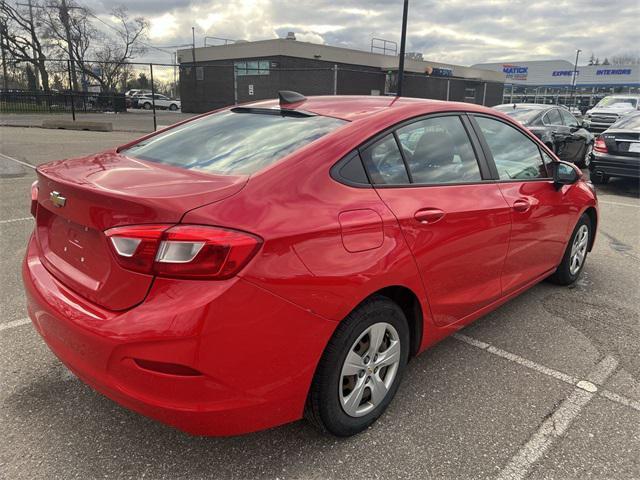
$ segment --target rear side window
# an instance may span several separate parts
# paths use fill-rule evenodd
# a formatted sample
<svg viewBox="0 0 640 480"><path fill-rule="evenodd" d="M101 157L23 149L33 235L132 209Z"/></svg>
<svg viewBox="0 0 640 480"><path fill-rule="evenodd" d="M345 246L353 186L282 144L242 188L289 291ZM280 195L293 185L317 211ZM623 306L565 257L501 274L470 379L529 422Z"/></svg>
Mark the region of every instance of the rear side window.
<svg viewBox="0 0 640 480"><path fill-rule="evenodd" d="M329 133L348 122L343 120L320 116L308 116L273 113L254 113L247 111L224 111L189 122L152 137L122 151L124 155L169 165L218 174L239 175L255 173L300 148Z"/></svg>
<svg viewBox="0 0 640 480"><path fill-rule="evenodd" d="M458 116L444 116L422 120L401 128L397 132L414 183L431 184L461 183L481 181L480 169L471 142L461 121Z"/></svg>
<svg viewBox="0 0 640 480"><path fill-rule="evenodd" d="M486 117L476 117L477 122L488 145L501 180L511 180L518 179L523 180L549 177L546 170L537 144L525 135L506 123Z"/></svg>
<svg viewBox="0 0 640 480"><path fill-rule="evenodd" d="M544 122L548 125L563 125L562 120L559 111L556 109L551 109L545 114L544 118Z"/></svg>
<svg viewBox="0 0 640 480"><path fill-rule="evenodd" d="M408 184L409 180L407 172L399 149L393 134L389 134L365 149L361 152L363 162L368 172L371 179L374 184Z"/></svg>

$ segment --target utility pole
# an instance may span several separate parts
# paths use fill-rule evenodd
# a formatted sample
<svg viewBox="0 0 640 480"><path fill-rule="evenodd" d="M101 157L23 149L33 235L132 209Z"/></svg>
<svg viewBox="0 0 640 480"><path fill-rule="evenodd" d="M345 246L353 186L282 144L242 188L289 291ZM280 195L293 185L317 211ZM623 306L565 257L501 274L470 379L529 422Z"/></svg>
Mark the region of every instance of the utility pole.
<svg viewBox="0 0 640 480"><path fill-rule="evenodd" d="M401 38L399 63L397 83L397 91L396 96L400 97L402 94L402 90L404 74L405 51L406 43L407 17L408 15L408 0L404 0L402 27Z"/></svg>
<svg viewBox="0 0 640 480"><path fill-rule="evenodd" d="M8 78L6 58L5 40L6 32L6 22L0 22L0 45L2 61L3 77L3 87L5 91L8 90Z"/></svg>
<svg viewBox="0 0 640 480"><path fill-rule="evenodd" d="M576 54L572 79L572 86L569 104L569 106L573 106L574 98L577 79L577 70L578 58L581 51L580 49L576 49Z"/></svg>
<svg viewBox="0 0 640 480"><path fill-rule="evenodd" d="M71 78L72 89L78 91L78 86L75 66L73 52L73 44L71 38L69 8L65 0L60 0L59 11L60 19L65 31L69 61L69 67Z"/></svg>
<svg viewBox="0 0 640 480"><path fill-rule="evenodd" d="M34 70L36 89L38 89L41 84L40 81L40 75L38 65L40 59L35 47L36 43L36 38L35 25L32 0L28 0L28 3L16 3L17 6L23 6L28 7L29 11L29 27L32 43L32 52L34 63Z"/></svg>

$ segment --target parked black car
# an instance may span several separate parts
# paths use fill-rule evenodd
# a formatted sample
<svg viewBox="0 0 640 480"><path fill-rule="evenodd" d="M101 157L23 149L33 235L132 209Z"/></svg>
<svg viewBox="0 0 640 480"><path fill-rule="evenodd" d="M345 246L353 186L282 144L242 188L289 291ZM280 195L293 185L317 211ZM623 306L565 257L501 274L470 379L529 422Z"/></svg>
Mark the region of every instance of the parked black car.
<svg viewBox="0 0 640 480"><path fill-rule="evenodd" d="M554 105L534 104L522 103L520 104L509 104L499 105L493 108L510 116L525 126L555 152L561 160L572 162L581 167L586 165L586 160L590 158L594 142L594 135L588 131L588 123L576 119L567 109Z"/></svg>
<svg viewBox="0 0 640 480"><path fill-rule="evenodd" d="M624 117L611 126L596 139L593 154L588 164L591 174L591 179L594 184L603 184L608 182L610 177L621 177L640 178L640 113L635 113Z"/></svg>

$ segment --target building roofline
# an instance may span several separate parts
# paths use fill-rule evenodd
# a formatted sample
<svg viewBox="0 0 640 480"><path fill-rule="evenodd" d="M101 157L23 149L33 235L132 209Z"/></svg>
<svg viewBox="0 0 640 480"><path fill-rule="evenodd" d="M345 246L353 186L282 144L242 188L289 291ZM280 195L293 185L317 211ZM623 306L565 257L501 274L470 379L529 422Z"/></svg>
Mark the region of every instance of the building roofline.
<svg viewBox="0 0 640 480"><path fill-rule="evenodd" d="M235 60L245 58L255 58L271 56L284 56L310 59L380 68L382 70L392 70L397 69L398 57L394 56L347 48L286 39L272 39L248 42L238 42L231 44L215 46L199 47L195 49L195 59L196 63L200 62L226 60ZM504 82L504 73L494 71L437 62L405 59L405 71L415 73L424 73L427 67L451 69L454 77L481 79L494 82ZM191 48L178 50L178 63L190 63L194 61Z"/></svg>

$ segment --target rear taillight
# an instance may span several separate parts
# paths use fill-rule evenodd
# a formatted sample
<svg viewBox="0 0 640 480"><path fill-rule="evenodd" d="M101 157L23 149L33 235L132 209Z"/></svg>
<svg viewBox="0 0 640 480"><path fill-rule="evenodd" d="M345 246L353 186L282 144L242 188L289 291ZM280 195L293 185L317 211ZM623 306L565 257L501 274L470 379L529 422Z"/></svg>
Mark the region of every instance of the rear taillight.
<svg viewBox="0 0 640 480"><path fill-rule="evenodd" d="M117 261L124 268L142 273L167 277L197 279L226 279L236 274L255 254L261 243L261 239L248 233L223 228L195 225L142 225L118 227L107 230L105 234L109 239Z"/></svg>
<svg viewBox="0 0 640 480"><path fill-rule="evenodd" d="M603 138L602 137L598 137L595 141L594 146L594 151L596 151L602 153L608 153L608 150L605 142Z"/></svg>
<svg viewBox="0 0 640 480"><path fill-rule="evenodd" d="M31 215L35 218L37 213L38 197L38 182L37 180L32 183L31 188L31 202L30 209Z"/></svg>

